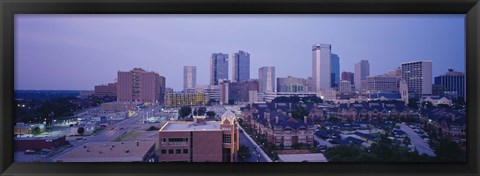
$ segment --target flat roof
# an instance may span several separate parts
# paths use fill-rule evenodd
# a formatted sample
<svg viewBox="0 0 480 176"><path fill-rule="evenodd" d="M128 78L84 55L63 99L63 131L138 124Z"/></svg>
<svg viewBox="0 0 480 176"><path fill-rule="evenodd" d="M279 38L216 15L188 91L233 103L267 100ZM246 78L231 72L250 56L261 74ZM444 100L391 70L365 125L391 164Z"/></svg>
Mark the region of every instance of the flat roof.
<svg viewBox="0 0 480 176"><path fill-rule="evenodd" d="M193 122L178 121L176 122L168 122L159 130L162 131L200 131L204 130L215 131L220 131L220 122L212 121L207 121L204 123L196 124Z"/></svg>
<svg viewBox="0 0 480 176"><path fill-rule="evenodd" d="M143 161L143 158L151 148L154 148L155 142L151 141L138 141L140 146L137 146L137 141L129 141L125 142L94 142L85 144L73 150L58 157L55 161L70 162L139 162Z"/></svg>
<svg viewBox="0 0 480 176"><path fill-rule="evenodd" d="M300 162L304 161L313 162L327 162L327 160L323 154L321 153L314 153L312 154L279 154L278 156L281 162Z"/></svg>

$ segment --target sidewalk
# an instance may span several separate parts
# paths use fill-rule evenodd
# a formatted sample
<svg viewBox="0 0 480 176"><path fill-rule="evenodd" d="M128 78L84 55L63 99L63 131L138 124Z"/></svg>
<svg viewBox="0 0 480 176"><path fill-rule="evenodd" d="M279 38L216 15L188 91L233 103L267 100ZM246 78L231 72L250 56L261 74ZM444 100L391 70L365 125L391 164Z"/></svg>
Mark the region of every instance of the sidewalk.
<svg viewBox="0 0 480 176"><path fill-rule="evenodd" d="M266 155L262 148L258 146L258 145L250 136L239 124L238 126L239 128L244 131L245 136L258 148L256 149L259 149L261 155L265 158L266 158L267 162L274 162L267 156L269 155Z"/></svg>

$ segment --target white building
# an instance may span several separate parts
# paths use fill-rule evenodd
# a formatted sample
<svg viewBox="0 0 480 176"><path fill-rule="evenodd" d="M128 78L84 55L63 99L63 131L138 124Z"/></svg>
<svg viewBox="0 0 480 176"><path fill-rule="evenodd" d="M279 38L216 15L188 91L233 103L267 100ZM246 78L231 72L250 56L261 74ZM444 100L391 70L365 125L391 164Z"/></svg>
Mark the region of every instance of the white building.
<svg viewBox="0 0 480 176"><path fill-rule="evenodd" d="M339 83L339 89L340 93L350 93L351 91L351 82L347 80L341 80Z"/></svg>
<svg viewBox="0 0 480 176"><path fill-rule="evenodd" d="M259 68L259 91L260 93L271 92L275 92L275 67L268 67L267 66Z"/></svg>
<svg viewBox="0 0 480 176"><path fill-rule="evenodd" d="M360 92L366 90L366 82L364 80L366 80L370 73L369 64L368 60L361 60L360 62L355 64L355 70L354 77L355 89ZM363 84L362 85L362 81L365 83Z"/></svg>
<svg viewBox="0 0 480 176"><path fill-rule="evenodd" d="M196 85L196 66L184 66L184 90L190 89L194 89Z"/></svg>
<svg viewBox="0 0 480 176"><path fill-rule="evenodd" d="M312 46L312 77L313 81L312 85L313 91L318 91L322 89L326 89L331 87L331 62L330 64L331 58L331 45L329 44L317 44Z"/></svg>
<svg viewBox="0 0 480 176"><path fill-rule="evenodd" d="M408 88L409 93L409 97L414 97L419 98L423 96L428 96L432 94L432 61L414 61L410 62L402 63L402 79L406 81Z"/></svg>
<svg viewBox="0 0 480 176"><path fill-rule="evenodd" d="M402 101L404 101L406 106L409 102L408 91L408 86L405 80L401 80L399 84L399 92L401 96Z"/></svg>

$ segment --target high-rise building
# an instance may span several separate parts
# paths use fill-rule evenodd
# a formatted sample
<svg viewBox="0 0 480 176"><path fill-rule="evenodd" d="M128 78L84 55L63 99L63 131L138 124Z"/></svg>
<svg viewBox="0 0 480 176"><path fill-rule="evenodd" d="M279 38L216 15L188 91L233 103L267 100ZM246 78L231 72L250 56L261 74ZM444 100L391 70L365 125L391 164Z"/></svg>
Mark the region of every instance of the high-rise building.
<svg viewBox="0 0 480 176"><path fill-rule="evenodd" d="M435 77L435 85L440 85L443 89L443 93L445 96L452 97L461 97L465 99L465 74L461 72L457 72L452 69L448 69L448 72L443 75L442 75Z"/></svg>
<svg viewBox="0 0 480 176"><path fill-rule="evenodd" d="M194 121L168 121L159 131L159 160L162 162L236 162L239 146L239 129L236 120L236 115L230 111L226 111L221 117L221 121L207 121L205 116L193 116Z"/></svg>
<svg viewBox="0 0 480 176"><path fill-rule="evenodd" d="M351 91L351 82L347 80L341 80L339 83L339 92L342 93L350 93Z"/></svg>
<svg viewBox="0 0 480 176"><path fill-rule="evenodd" d="M289 76L287 77L281 78L277 78L277 92L305 92L309 91L308 87L309 87L307 79Z"/></svg>
<svg viewBox="0 0 480 176"><path fill-rule="evenodd" d="M211 58L210 61L210 85L218 85L221 80L228 80L228 54L217 53L213 53Z"/></svg>
<svg viewBox="0 0 480 176"><path fill-rule="evenodd" d="M268 67L267 66L259 68L259 93L271 92L275 92L275 67Z"/></svg>
<svg viewBox="0 0 480 176"><path fill-rule="evenodd" d="M339 82L340 78L340 69L339 56L335 54L331 54L331 87L338 87Z"/></svg>
<svg viewBox="0 0 480 176"><path fill-rule="evenodd" d="M164 76L160 76L159 79L159 83L160 81L159 86L160 86L159 88L160 100L160 104L164 105L166 100L166 78Z"/></svg>
<svg viewBox="0 0 480 176"><path fill-rule="evenodd" d="M370 73L369 64L368 60L361 60L360 62L355 64L355 72L354 77L355 89L360 92L365 91L367 87L366 88L366 83L362 84L362 80L366 80Z"/></svg>
<svg viewBox="0 0 480 176"><path fill-rule="evenodd" d="M350 72L344 72L346 71L342 72L341 76L341 80L346 80L350 81L352 85L355 83L354 80L354 73Z"/></svg>
<svg viewBox="0 0 480 176"><path fill-rule="evenodd" d="M232 81L237 82L245 81L250 79L250 54L241 50L237 52L239 53L235 53L233 54L232 73Z"/></svg>
<svg viewBox="0 0 480 176"><path fill-rule="evenodd" d="M318 91L322 89L330 88L331 86L331 63L330 65L331 57L331 45L329 44L317 44L312 47L312 65L313 91Z"/></svg>
<svg viewBox="0 0 480 176"><path fill-rule="evenodd" d="M184 91L186 91L188 89L194 89L196 85L196 66L184 66L184 81Z"/></svg>
<svg viewBox="0 0 480 176"><path fill-rule="evenodd" d="M373 94L380 93L398 93L398 88L397 77L393 76L381 75L377 76L371 76L367 77L367 93Z"/></svg>
<svg viewBox="0 0 480 176"><path fill-rule="evenodd" d="M162 88L161 86L163 77L163 92L165 89L164 84L165 80L164 77L159 76L159 74L154 72L148 72L140 68L134 68L133 70L126 72L118 71L117 76L117 101L127 102L130 101L135 101L155 103L162 103L161 94Z"/></svg>
<svg viewBox="0 0 480 176"><path fill-rule="evenodd" d="M414 98L419 98L424 95L427 96L432 94L432 61L414 61L410 62L402 63L402 79L405 80L408 87L409 94L409 98L416 97Z"/></svg>

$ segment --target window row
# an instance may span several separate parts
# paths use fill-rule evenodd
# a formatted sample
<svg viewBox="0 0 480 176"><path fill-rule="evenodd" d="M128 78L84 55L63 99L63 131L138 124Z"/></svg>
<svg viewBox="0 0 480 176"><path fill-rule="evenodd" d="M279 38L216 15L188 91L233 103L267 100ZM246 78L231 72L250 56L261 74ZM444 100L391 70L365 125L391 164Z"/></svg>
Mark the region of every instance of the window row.
<svg viewBox="0 0 480 176"><path fill-rule="evenodd" d="M167 154L167 150L168 152L168 154L188 154L188 149L183 149L183 151L182 153L182 149L167 149L169 150L165 149L161 149L161 154Z"/></svg>

